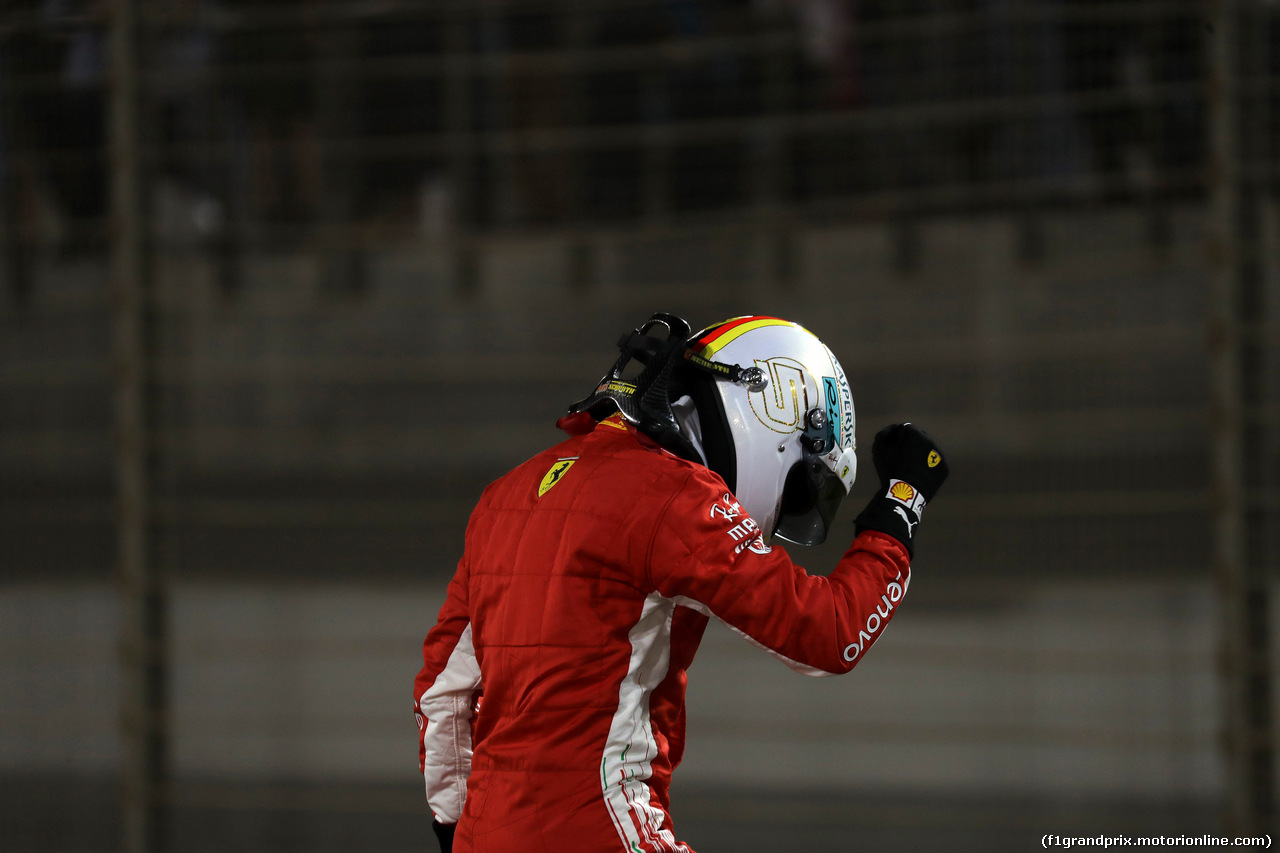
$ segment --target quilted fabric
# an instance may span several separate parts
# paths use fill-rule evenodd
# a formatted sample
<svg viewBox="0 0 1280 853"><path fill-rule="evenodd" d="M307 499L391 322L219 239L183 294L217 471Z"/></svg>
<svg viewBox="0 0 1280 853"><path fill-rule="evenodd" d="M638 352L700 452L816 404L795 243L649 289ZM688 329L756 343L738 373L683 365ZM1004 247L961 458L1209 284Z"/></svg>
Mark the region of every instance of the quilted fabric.
<svg viewBox="0 0 1280 853"><path fill-rule="evenodd" d="M575 435L510 472L487 488L469 523L464 554L435 627L428 633L414 697L427 799L440 823L458 823L453 851L686 851L671 822L667 788L684 751L686 674L711 614L805 675L840 674L853 668L895 613L910 580L906 551L895 539L871 531L860 535L829 577L811 576L767 543L717 475L660 449L615 416L596 425L579 419L565 425Z"/></svg>

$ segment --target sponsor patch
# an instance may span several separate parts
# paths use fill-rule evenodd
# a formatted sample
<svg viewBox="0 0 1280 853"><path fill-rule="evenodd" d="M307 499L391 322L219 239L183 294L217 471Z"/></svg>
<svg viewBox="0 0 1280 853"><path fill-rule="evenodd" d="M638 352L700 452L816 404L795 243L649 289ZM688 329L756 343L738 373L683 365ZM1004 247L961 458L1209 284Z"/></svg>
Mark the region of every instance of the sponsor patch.
<svg viewBox="0 0 1280 853"><path fill-rule="evenodd" d="M939 453L935 450L931 450L927 458L928 467L932 468L937 466L941 460Z"/></svg>
<svg viewBox="0 0 1280 853"><path fill-rule="evenodd" d="M919 519L927 502L915 487L904 481L891 478L888 491L885 496L890 499L913 511Z"/></svg>
<svg viewBox="0 0 1280 853"><path fill-rule="evenodd" d="M895 513L900 516L907 526L907 532L908 538L912 538L913 536L914 527L918 525L919 521L912 522L906 511L900 506L893 507Z"/></svg>
<svg viewBox="0 0 1280 853"><path fill-rule="evenodd" d="M709 511L709 517L713 518L720 517L727 521L732 521L742 514L742 509L740 503L736 501L730 493L725 493L721 499L713 503Z"/></svg>
<svg viewBox="0 0 1280 853"><path fill-rule="evenodd" d="M740 553L744 550L749 550L754 553L763 555L770 553L771 548L764 543L761 531L756 522L749 517L744 517L742 521L729 530L728 534L736 543L734 551L735 555Z"/></svg>
<svg viewBox="0 0 1280 853"><path fill-rule="evenodd" d="M825 349L831 361L838 387L842 416L840 420L840 429L837 433L837 439L841 446L850 449L854 449L856 444L854 432L855 428L855 422L851 390L846 377L836 358L829 348Z"/></svg>
<svg viewBox="0 0 1280 853"><path fill-rule="evenodd" d="M564 475L573 465L579 457L571 457L558 459L544 476L541 481L537 493L539 498L560 482Z"/></svg>
<svg viewBox="0 0 1280 853"><path fill-rule="evenodd" d="M735 544L734 553L739 554L745 549L761 555L770 553L771 549L764 541L761 531L757 523L743 511L740 503L729 493L725 493L722 498L713 503L709 511L709 517L713 519L719 518L732 525L726 531L728 536Z"/></svg>
<svg viewBox="0 0 1280 853"><path fill-rule="evenodd" d="M759 529L757 524L749 516L741 522L730 529L727 534L735 541L738 542L750 541L750 538L759 535Z"/></svg>
<svg viewBox="0 0 1280 853"><path fill-rule="evenodd" d="M623 395L633 394L636 390L637 386L633 383L617 380L608 380L597 386L596 393L600 393L606 391Z"/></svg>
<svg viewBox="0 0 1280 853"><path fill-rule="evenodd" d="M888 622L891 614L905 593L906 587L899 572L888 584L873 612L868 615L865 625L859 632L857 640L847 645L843 651L843 656L846 661L855 662L878 637L878 633Z"/></svg>
<svg viewBox="0 0 1280 853"><path fill-rule="evenodd" d="M841 410L838 387L836 381L833 377L823 377L824 392L828 422L831 426L835 442L839 446L843 446L843 432L841 416Z"/></svg>

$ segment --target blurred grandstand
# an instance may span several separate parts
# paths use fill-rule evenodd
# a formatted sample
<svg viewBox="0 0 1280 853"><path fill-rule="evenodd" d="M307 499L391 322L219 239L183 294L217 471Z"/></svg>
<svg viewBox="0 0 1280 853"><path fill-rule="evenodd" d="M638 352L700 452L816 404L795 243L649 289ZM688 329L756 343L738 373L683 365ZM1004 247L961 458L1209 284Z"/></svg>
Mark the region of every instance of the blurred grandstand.
<svg viewBox="0 0 1280 853"><path fill-rule="evenodd" d="M1280 7L1263 0L176 0L32 0L0 9L0 838L10 851L414 851L432 843L416 770L409 688L475 499L487 481L557 439L553 420L606 370L615 338L657 309L683 314L696 326L747 312L794 317L830 343L849 371L864 443L890 419L922 422L946 447L955 473L921 543L911 605L853 677L797 687L794 675L722 631L710 633L690 679L690 750L675 783L676 832L700 851L1027 850L1045 835L1250 833L1275 828L1273 587L1280 554L1280 151ZM824 573L846 545L836 538L795 558Z"/></svg>

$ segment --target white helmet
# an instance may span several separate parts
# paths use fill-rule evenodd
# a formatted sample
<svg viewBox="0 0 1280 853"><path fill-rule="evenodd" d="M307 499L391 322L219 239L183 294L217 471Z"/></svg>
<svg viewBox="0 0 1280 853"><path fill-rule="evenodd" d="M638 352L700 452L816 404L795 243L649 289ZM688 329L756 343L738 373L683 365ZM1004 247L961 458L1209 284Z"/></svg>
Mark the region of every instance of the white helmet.
<svg viewBox="0 0 1280 853"><path fill-rule="evenodd" d="M854 406L846 377L834 355L818 338L796 323L771 317L751 316L728 320L690 336L688 324L671 314L655 314L649 321L619 341L622 356L589 397L570 407L571 414L586 411L599 419L615 409L661 445L686 458L703 462L720 476L764 533L807 546L824 542L833 515L851 487L856 474ZM632 359L644 366L637 377L623 377Z"/></svg>
<svg viewBox="0 0 1280 853"><path fill-rule="evenodd" d="M832 518L856 477L854 405L847 379L836 357L817 337L796 323L771 317L747 316L711 326L691 338L685 357L691 361L755 367L762 375L756 383L718 381L704 384L701 395L693 388L708 465L722 476L739 501L765 532L806 546L824 541Z"/></svg>

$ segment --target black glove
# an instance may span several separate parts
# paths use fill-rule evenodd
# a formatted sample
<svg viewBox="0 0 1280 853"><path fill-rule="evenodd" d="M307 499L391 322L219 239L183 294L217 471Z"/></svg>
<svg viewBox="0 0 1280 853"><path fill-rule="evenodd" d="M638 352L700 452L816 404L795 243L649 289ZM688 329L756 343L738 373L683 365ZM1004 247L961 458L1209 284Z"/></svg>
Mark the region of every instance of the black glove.
<svg viewBox="0 0 1280 853"><path fill-rule="evenodd" d="M432 826L433 830L439 841L442 853L451 853L456 824L443 824L433 820Z"/></svg>
<svg viewBox="0 0 1280 853"><path fill-rule="evenodd" d="M910 423L887 426L876 435L872 449L872 459L880 480L880 490L855 520L856 531L873 530L888 534L901 542L912 557L914 532L927 503L931 502L949 473L949 467L933 439L926 433Z"/></svg>

